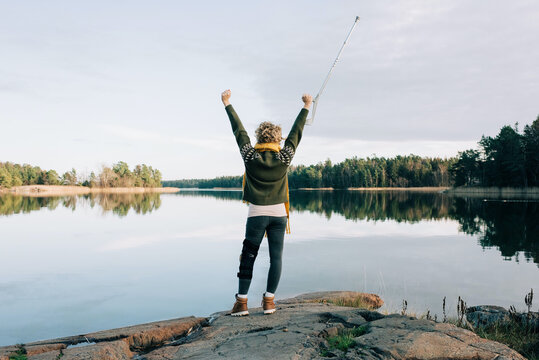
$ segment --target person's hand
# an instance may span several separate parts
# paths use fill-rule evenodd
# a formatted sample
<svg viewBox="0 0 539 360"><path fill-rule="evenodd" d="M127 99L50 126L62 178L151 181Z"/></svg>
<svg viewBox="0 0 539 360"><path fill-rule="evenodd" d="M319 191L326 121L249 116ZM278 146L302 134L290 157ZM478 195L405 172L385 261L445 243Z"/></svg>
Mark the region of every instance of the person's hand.
<svg viewBox="0 0 539 360"><path fill-rule="evenodd" d="M304 107L305 109L309 109L313 101L312 96L308 94L303 94L302 99L302 100L304 103Z"/></svg>
<svg viewBox="0 0 539 360"><path fill-rule="evenodd" d="M225 107L229 105L231 105L230 104L229 100L231 96L231 92L230 89L226 89L228 90L223 91L221 95L221 97L222 101L225 106Z"/></svg>

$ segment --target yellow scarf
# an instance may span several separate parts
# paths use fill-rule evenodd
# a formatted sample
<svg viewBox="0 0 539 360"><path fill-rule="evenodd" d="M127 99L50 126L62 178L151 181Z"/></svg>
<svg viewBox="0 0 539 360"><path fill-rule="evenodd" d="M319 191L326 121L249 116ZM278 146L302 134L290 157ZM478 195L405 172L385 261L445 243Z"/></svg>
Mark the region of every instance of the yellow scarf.
<svg viewBox="0 0 539 360"><path fill-rule="evenodd" d="M260 151L270 151L279 152L281 149L279 143L256 143L254 149ZM285 207L287 216L286 233L290 235L290 230L289 207L289 197L288 180L286 180L286 186L287 200L285 203ZM242 191L244 191L245 185L245 171L244 173L242 183ZM244 200L245 203L249 203L248 202ZM267 238L267 233L265 235Z"/></svg>

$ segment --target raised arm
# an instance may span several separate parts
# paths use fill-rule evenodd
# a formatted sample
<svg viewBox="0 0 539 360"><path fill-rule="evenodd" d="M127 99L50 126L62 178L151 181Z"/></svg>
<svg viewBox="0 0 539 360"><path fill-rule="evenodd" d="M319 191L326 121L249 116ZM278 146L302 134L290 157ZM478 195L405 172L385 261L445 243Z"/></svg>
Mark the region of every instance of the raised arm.
<svg viewBox="0 0 539 360"><path fill-rule="evenodd" d="M224 105L230 121L232 127L233 133L236 138L237 143L241 151L247 143L250 147L250 139L247 132L243 126L237 114L233 108L229 101L231 96L231 91L229 89L222 92L221 97L222 101ZM242 155L243 157L243 150Z"/></svg>
<svg viewBox="0 0 539 360"><path fill-rule="evenodd" d="M301 110L296 119L287 137L285 142L284 147L291 147L294 153L301 139L303 130L306 120L309 109L312 103L312 96L308 94L304 94L302 97L302 101L304 102L304 106Z"/></svg>
<svg viewBox="0 0 539 360"><path fill-rule="evenodd" d="M304 102L304 106L301 110L296 119L285 141L284 146L279 153L279 159L285 163L286 165L290 165L291 161L295 154L298 145L301 139L303 130L306 120L309 109L312 103L312 97L305 93L302 97L302 101Z"/></svg>

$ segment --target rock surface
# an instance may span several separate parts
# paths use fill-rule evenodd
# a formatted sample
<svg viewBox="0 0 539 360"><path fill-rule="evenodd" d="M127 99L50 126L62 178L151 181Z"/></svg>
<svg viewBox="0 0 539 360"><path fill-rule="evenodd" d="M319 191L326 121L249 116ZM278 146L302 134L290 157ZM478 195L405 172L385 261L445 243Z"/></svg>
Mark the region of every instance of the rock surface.
<svg viewBox="0 0 539 360"><path fill-rule="evenodd" d="M54 360L58 359L67 360L81 359L90 360L100 360L131 359L136 352L143 352L166 344L179 338L183 338L208 322L206 318L192 316L176 319L156 322L96 332L87 334L36 342L25 344L24 347L30 360ZM9 360L9 355L18 350L17 346L0 347L0 360Z"/></svg>
<svg viewBox="0 0 539 360"><path fill-rule="evenodd" d="M369 322L369 332L355 339L356 347L349 351L347 359L525 359L520 355L502 344L481 338L471 331L446 323L437 323L431 320L419 319L396 314L392 314L381 319Z"/></svg>
<svg viewBox="0 0 539 360"><path fill-rule="evenodd" d="M476 306L472 306L466 310L466 319L476 327L492 325L496 323L501 323L515 321L525 324L531 327L535 332L539 332L539 312L528 312L521 313L515 312L511 313L506 309L500 306L488 305L480 305Z"/></svg>
<svg viewBox="0 0 539 360"><path fill-rule="evenodd" d="M30 360L117 359L156 360L193 359L326 359L330 357L335 359L524 359L518 353L499 343L482 339L470 331L448 324L396 314L384 315L375 311L334 305L347 302L379 305L383 303L376 295L351 292L323 292L302 295L277 302L277 312L271 315L264 315L261 308L249 308L250 315L243 317L231 317L228 311L214 314L207 318L190 317L105 331L83 335L33 343L25 345ZM348 328L354 328L362 325L368 332L352 339L353 346L346 351L331 349L326 338L341 334ZM9 353L18 349L13 346L0 348L0 360L7 359Z"/></svg>

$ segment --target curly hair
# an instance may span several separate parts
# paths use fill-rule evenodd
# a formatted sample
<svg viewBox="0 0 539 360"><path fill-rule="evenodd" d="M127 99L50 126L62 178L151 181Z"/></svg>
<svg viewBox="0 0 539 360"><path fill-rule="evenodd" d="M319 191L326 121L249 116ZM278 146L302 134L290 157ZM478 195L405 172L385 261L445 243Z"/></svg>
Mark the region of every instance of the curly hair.
<svg viewBox="0 0 539 360"><path fill-rule="evenodd" d="M258 127L255 132L256 138L258 143L276 143L280 142L283 138L282 137L282 130L280 125L276 125L270 122L265 121L261 123Z"/></svg>

